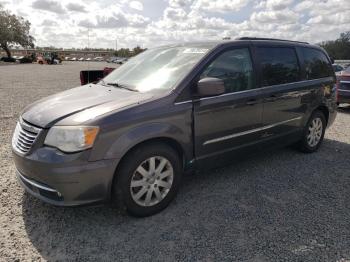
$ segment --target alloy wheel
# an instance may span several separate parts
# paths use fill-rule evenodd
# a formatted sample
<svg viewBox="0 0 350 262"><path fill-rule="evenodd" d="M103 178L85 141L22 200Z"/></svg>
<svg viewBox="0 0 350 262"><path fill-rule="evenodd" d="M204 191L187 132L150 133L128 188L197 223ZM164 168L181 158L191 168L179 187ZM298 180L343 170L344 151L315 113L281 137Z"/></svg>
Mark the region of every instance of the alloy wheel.
<svg viewBox="0 0 350 262"><path fill-rule="evenodd" d="M160 156L154 156L149 158L140 164L134 172L131 179L130 186L130 192L133 199L138 205L143 206L153 206L161 202L166 196L171 188L173 182L174 176L174 171L172 165L169 160L164 157Z"/></svg>
<svg viewBox="0 0 350 262"><path fill-rule="evenodd" d="M316 117L318 118L314 118L311 122L308 129L307 142L310 147L315 147L320 141L322 136L323 128L323 123L321 119L321 118Z"/></svg>

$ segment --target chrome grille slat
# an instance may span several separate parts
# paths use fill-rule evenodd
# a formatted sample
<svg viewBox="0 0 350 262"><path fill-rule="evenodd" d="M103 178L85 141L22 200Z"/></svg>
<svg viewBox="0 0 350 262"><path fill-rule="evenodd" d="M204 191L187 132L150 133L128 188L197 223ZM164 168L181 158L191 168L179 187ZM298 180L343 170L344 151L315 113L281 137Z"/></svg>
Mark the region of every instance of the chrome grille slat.
<svg viewBox="0 0 350 262"><path fill-rule="evenodd" d="M19 144L17 144L17 149L23 152L24 153L28 151L30 150L26 148L24 148Z"/></svg>
<svg viewBox="0 0 350 262"><path fill-rule="evenodd" d="M29 149L25 147L21 144L17 142L16 145L17 147L23 151L25 151Z"/></svg>
<svg viewBox="0 0 350 262"><path fill-rule="evenodd" d="M18 137L18 141L23 144L30 147L33 141L30 142L29 140L29 142L24 140L20 137Z"/></svg>
<svg viewBox="0 0 350 262"><path fill-rule="evenodd" d="M35 140L29 141L21 137L18 137L18 141L19 140L24 143L27 144L31 145L34 141Z"/></svg>
<svg viewBox="0 0 350 262"><path fill-rule="evenodd" d="M20 134L28 138L29 139L33 139L34 140L35 139L37 134L35 135L33 135L29 133L25 132L25 131L23 128L20 132Z"/></svg>
<svg viewBox="0 0 350 262"><path fill-rule="evenodd" d="M21 148L23 147L20 145L16 145L16 149L24 153L28 151L28 149Z"/></svg>
<svg viewBox="0 0 350 262"><path fill-rule="evenodd" d="M19 152L23 154L27 153L30 150L41 130L41 129L38 128L20 119L19 123L17 124L15 132L13 138L13 147Z"/></svg>
<svg viewBox="0 0 350 262"><path fill-rule="evenodd" d="M18 139L19 139L23 142L27 144L33 144L34 140L28 140L22 137L18 137Z"/></svg>
<svg viewBox="0 0 350 262"><path fill-rule="evenodd" d="M32 145L26 145L23 143L19 141L17 141L17 145L21 146L22 148L27 149L29 150L31 146Z"/></svg>

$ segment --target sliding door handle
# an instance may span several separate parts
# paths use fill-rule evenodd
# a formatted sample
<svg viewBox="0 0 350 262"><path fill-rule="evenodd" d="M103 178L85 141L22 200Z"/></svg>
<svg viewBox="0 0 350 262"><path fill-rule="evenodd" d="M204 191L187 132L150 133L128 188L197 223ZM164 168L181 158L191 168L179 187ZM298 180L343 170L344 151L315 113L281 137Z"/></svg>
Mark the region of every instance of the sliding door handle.
<svg viewBox="0 0 350 262"><path fill-rule="evenodd" d="M275 101L279 99L279 95L275 94L273 94L267 98L265 98L265 101L270 102L271 102Z"/></svg>
<svg viewBox="0 0 350 262"><path fill-rule="evenodd" d="M254 105L258 103L258 100L254 99L250 99L252 100L248 100L246 103L246 105Z"/></svg>

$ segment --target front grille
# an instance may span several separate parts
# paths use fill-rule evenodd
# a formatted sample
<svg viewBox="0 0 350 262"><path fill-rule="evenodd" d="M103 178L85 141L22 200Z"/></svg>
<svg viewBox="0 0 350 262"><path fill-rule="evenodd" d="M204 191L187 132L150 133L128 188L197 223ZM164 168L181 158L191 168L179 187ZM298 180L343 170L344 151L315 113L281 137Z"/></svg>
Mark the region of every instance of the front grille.
<svg viewBox="0 0 350 262"><path fill-rule="evenodd" d="M36 139L41 130L41 129L34 126L20 119L21 120L17 123L15 131L13 136L12 143L13 148L19 152L24 154L28 152L30 150Z"/></svg>

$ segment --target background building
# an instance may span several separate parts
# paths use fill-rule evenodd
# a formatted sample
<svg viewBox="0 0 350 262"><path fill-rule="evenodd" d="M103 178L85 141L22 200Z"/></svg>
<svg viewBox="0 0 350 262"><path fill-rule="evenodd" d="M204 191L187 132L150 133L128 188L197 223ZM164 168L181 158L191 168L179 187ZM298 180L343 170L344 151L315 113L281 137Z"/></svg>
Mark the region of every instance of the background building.
<svg viewBox="0 0 350 262"><path fill-rule="evenodd" d="M77 59L82 57L84 58L88 58L103 57L104 59L108 59L109 57L114 56L114 50L76 50L70 49L72 50L50 49L45 48L43 49L11 49L11 55L14 56L29 56L33 54L34 53L38 56L43 55L43 53L53 52L57 52L58 56L73 58L71 57L76 57ZM0 56L6 56L6 53L2 50L0 50Z"/></svg>

